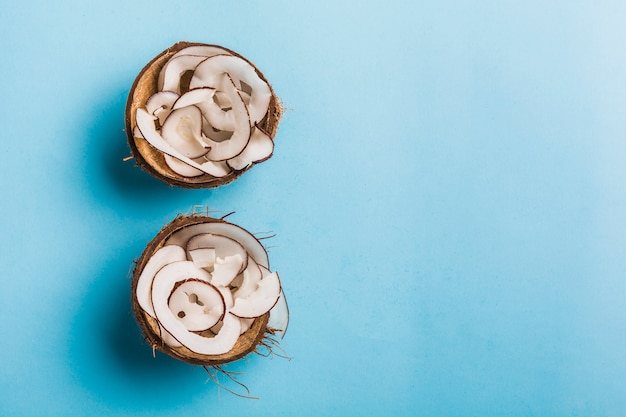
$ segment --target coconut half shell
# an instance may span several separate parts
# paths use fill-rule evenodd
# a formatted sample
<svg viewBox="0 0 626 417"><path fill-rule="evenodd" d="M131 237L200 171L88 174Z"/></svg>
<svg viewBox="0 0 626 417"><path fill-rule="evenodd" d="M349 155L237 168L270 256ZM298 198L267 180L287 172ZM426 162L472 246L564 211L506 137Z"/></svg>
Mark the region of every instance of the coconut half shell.
<svg viewBox="0 0 626 417"><path fill-rule="evenodd" d="M192 248L186 252L182 246L174 245L170 243L182 240L179 245L183 245L191 240L193 246L195 236L199 236L196 240L204 239L206 228L216 227L220 230L246 231L240 227L221 219L198 215L179 217L164 227L146 247L141 257L137 260L132 279L132 304L136 319L151 347L182 361L198 365L213 366L235 361L254 351L268 333L273 333L274 329L268 329L269 311L250 320L241 321L241 327L237 322L237 329L241 328L241 333L230 350L219 354L201 354L185 346L186 339L194 342L188 345L193 349L200 336L217 337L233 331L221 329L217 326L203 331L191 327L192 334L185 335L185 339L176 336L174 325L181 327L176 323L172 323L172 317L168 317L168 321L159 322L167 305L150 305L155 299L148 301L142 294L155 291L154 282L146 281L146 275L156 275L174 265L185 266L193 262L195 266L187 269L202 268L206 259L215 257L215 248L213 254L203 254L198 263L191 261L181 261L188 253L200 250L209 251L205 247ZM176 288L180 285L191 285L206 286L210 291L209 276L215 273L212 267L205 272L192 276L178 284L172 283L167 284L168 288ZM258 257L260 242L250 234L243 234L247 239L241 239L242 232L233 238L245 247L247 254L254 253ZM178 306L186 300L178 300L180 293L169 297L170 308L174 308L177 312L183 308ZM234 286L230 291L226 289L230 301L226 300L219 313L223 315L223 308L232 307L233 301L231 291L235 294L237 290ZM240 320L227 311L223 327L229 326L226 319ZM203 295L199 289L199 297L211 298L209 293ZM250 267L257 265L250 255ZM167 264L168 255L174 264ZM241 258L239 253L232 258ZM158 298L168 299L162 295ZM156 252L157 258L152 257ZM221 292L225 290L219 286Z"/></svg>
<svg viewBox="0 0 626 417"><path fill-rule="evenodd" d="M168 72L168 77L173 73L181 75L180 85L176 84L177 92L165 93L174 97L188 91L190 80L187 75L192 67L205 59L194 54L213 54L220 52L244 60L269 89L271 95L267 112L260 121L249 122L251 131L261 130L271 139L275 137L282 111L279 100L266 78L250 61L233 51L216 45L186 42L178 42L158 55L142 69L132 85L127 102L125 116L126 130L130 147L136 163L150 174L171 185L189 188L214 188L231 182L256 164L268 159L273 151L273 145L268 154L258 158L253 162L249 162L246 158L249 151L229 164L223 164L229 171L224 175L213 175L206 173L198 175L200 171L190 165L189 169L178 167L186 162L176 160L150 144L143 136L137 126L137 109L145 109L149 99L159 92L159 86L164 86L162 70L172 58L181 63L174 62L171 67L177 67ZM173 84L168 78L167 84ZM159 117L158 123L164 123ZM193 160L201 164L200 160Z"/></svg>

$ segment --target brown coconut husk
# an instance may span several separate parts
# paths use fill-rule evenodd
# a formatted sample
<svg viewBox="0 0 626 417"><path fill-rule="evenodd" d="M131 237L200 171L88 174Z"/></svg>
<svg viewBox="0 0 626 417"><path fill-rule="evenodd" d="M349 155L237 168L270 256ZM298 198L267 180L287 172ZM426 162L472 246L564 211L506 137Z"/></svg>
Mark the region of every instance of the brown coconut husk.
<svg viewBox="0 0 626 417"><path fill-rule="evenodd" d="M172 347L164 343L160 336L160 330L157 320L144 312L138 303L136 293L137 284L140 275L151 256L164 245L165 241L175 232L185 227L201 223L214 222L228 223L223 220L201 215L180 216L164 227L146 247L143 253L136 263L132 278L132 306L137 321L147 341L154 350L159 350L175 358L191 364L207 366L216 366L237 360L256 350L257 346L262 345L265 337L272 335L272 331L267 327L269 312L255 319L251 327L239 337L235 345L229 352L218 355L202 355L194 352L185 347Z"/></svg>
<svg viewBox="0 0 626 417"><path fill-rule="evenodd" d="M255 165L255 163L243 170L235 170L223 177L219 178L206 174L195 177L184 177L171 170L165 162L162 152L151 146L145 139L134 137L133 133L136 126L136 112L138 108L144 107L148 99L157 92L159 73L170 58L179 51L190 46L219 46L200 43L182 41L171 46L159 54L142 69L132 85L127 101L125 115L126 132L131 150L137 164L153 176L173 186L178 186L188 188L214 188L231 182ZM272 138L275 136L283 109L271 85L260 70L246 58L228 48L220 47L233 55L241 58L248 62L255 70L259 77L267 83L272 94L267 115L257 126L265 132Z"/></svg>

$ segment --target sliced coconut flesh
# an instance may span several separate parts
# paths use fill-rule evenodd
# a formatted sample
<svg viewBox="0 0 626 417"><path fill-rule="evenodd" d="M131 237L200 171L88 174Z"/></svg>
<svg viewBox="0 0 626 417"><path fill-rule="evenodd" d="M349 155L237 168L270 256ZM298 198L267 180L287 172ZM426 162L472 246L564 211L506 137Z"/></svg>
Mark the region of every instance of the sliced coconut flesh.
<svg viewBox="0 0 626 417"><path fill-rule="evenodd" d="M192 167L202 171L210 175L217 176L223 171L223 165L218 165L214 162L210 161L199 163L189 158L178 151L164 139L156 128L155 122L157 118L149 114L145 109L139 108L136 113L137 126L140 132L142 137L156 149L181 161Z"/></svg>
<svg viewBox="0 0 626 417"><path fill-rule="evenodd" d="M165 344L171 347L179 347L183 346L180 342L173 337L169 332L164 329L162 325L159 324L160 337Z"/></svg>
<svg viewBox="0 0 626 417"><path fill-rule="evenodd" d="M236 88L232 79L227 74L221 77L220 86L230 101L231 107L227 112L232 112L234 121L234 130L232 135L229 139L218 142L205 137L205 141L210 148L207 157L212 160L217 161L222 161L230 159L241 153L245 148L250 140L251 132L251 122L248 110L239 92Z"/></svg>
<svg viewBox="0 0 626 417"><path fill-rule="evenodd" d="M222 325L219 331L214 337L208 338L192 332L181 319L170 307L169 300L179 282L187 282L191 279L206 282L207 272L198 268L190 261L179 261L167 265L157 272L153 280L151 293L152 303L156 317L162 327L166 331L177 341L192 351L200 354L211 355L226 353L234 346L241 332L241 320L226 311L222 320ZM228 304L224 298L224 305L227 310ZM202 295L208 297L208 293Z"/></svg>
<svg viewBox="0 0 626 417"><path fill-rule="evenodd" d="M254 322L255 318L239 318L241 324L240 335L244 333L251 328L251 327ZM217 334L221 328L223 324L221 321L214 326L209 330L213 333Z"/></svg>
<svg viewBox="0 0 626 417"><path fill-rule="evenodd" d="M221 264L225 266L225 259L231 258L227 263L238 262L239 268L231 278L231 282L238 273L242 271L247 267L248 259L248 255L246 250L240 243L233 239L223 235L208 233L202 233L194 236L187 241L185 247L188 252L202 248L211 248L215 250L215 255L217 260L222 259ZM237 255L239 259L234 258ZM217 262L214 267L217 267Z"/></svg>
<svg viewBox="0 0 626 417"><path fill-rule="evenodd" d="M263 277L262 271L259 266L253 258L249 258L247 268L243 271L242 276L241 282L237 284L237 290L233 294L234 299L241 298L247 298L251 294L257 289L259 283Z"/></svg>
<svg viewBox="0 0 626 417"><path fill-rule="evenodd" d="M152 306L151 297L151 288L152 282L156 274L165 266L172 263L186 260L185 250L181 247L176 245L168 245L159 249L153 254L144 267L138 279L135 292L138 303L142 309L152 317L156 317Z"/></svg>
<svg viewBox="0 0 626 417"><path fill-rule="evenodd" d="M201 110L203 118L203 131L210 127L215 131L229 131L229 138L237 127L233 111L224 111L222 106L229 108L233 106L229 99L227 104L221 104L217 97L221 97L226 94L209 87L203 87L190 90L178 98L178 100L173 104L172 109L176 109L188 106L196 106Z"/></svg>
<svg viewBox="0 0 626 417"><path fill-rule="evenodd" d="M162 126L165 120L172 110L175 103L179 98L179 95L170 91L160 91L150 97L146 103L146 111L157 118L160 126Z"/></svg>
<svg viewBox="0 0 626 417"><path fill-rule="evenodd" d="M170 169L175 172L182 176L190 178L199 176L205 174L205 172L201 170L197 169L182 161L178 159L167 154L164 154L164 158L165 162Z"/></svg>
<svg viewBox="0 0 626 417"><path fill-rule="evenodd" d="M284 337L288 327L289 319L289 311L287 303L286 298L283 291L281 290L279 298L276 304L272 307L270 311L270 315L267 326L280 334L281 337Z"/></svg>
<svg viewBox="0 0 626 417"><path fill-rule="evenodd" d="M173 55L171 59L177 58L177 57L185 55L192 55L201 56L205 58L210 57L216 55L230 55L231 53L227 50L221 47L214 45L192 45L194 46L189 46L179 51Z"/></svg>
<svg viewBox="0 0 626 417"><path fill-rule="evenodd" d="M187 257L199 268L207 269L210 273L213 269L214 265L216 261L216 254L214 248L200 248L188 251L187 252Z"/></svg>
<svg viewBox="0 0 626 417"><path fill-rule="evenodd" d="M206 87L204 88L199 88L190 90L178 98L172 105L172 109L176 109L188 106L200 104L204 102L214 102L215 89Z"/></svg>
<svg viewBox="0 0 626 417"><path fill-rule="evenodd" d="M227 287L237 276L244 266L244 261L240 254L237 254L223 258L217 258L211 275L211 283L218 286ZM247 254L246 256L246 262L247 260Z"/></svg>
<svg viewBox="0 0 626 417"><path fill-rule="evenodd" d="M224 299L216 287L209 283L196 280L188 280L179 285L170 295L168 303L169 308L190 331L201 331L209 329L219 322L223 318L226 309Z"/></svg>
<svg viewBox="0 0 626 417"><path fill-rule="evenodd" d="M186 72L194 70L197 66L208 57L203 56L191 55L173 55L167 62L159 74L158 85L158 89L161 91L169 91L177 93L181 93L181 87L180 82Z"/></svg>
<svg viewBox="0 0 626 417"><path fill-rule="evenodd" d="M281 290L280 281L277 273L273 272L259 281L256 289L245 298L235 298L234 306L230 310L231 313L239 317L246 318L250 318L257 317L269 311L277 303Z"/></svg>
<svg viewBox="0 0 626 417"><path fill-rule="evenodd" d="M213 127L210 123L205 123L203 127L202 131L205 136L213 141L217 142L221 142L230 139L232 136L233 132L228 130L220 130Z"/></svg>
<svg viewBox="0 0 626 417"><path fill-rule="evenodd" d="M282 287L278 301L270 311L269 321L267 326L280 334L281 338L284 337L288 327L289 321L289 309ZM259 266L263 276L271 275L271 271L263 266Z"/></svg>
<svg viewBox="0 0 626 417"><path fill-rule="evenodd" d="M225 222L206 222L187 226L173 233L165 242L166 245L174 245L187 248L189 240L198 235L207 234L221 235L234 240L244 247L249 259L253 258L258 265L269 268L269 261L267 251L256 237L246 230L234 224Z"/></svg>
<svg viewBox="0 0 626 417"><path fill-rule="evenodd" d="M243 59L232 55L216 55L205 60L198 64L194 71L190 84L190 89L201 87L218 87L222 81L220 79L223 74L228 74L245 94L249 96L249 102L248 107L250 114L250 119L252 125L261 121L266 115L272 95L269 85L260 78L253 66Z"/></svg>
<svg viewBox="0 0 626 417"><path fill-rule="evenodd" d="M242 334L250 328L254 322L255 319L253 318L240 318L241 324L241 334Z"/></svg>
<svg viewBox="0 0 626 417"><path fill-rule="evenodd" d="M161 135L165 141L169 143L174 148L188 158L197 158L207 154L210 149L209 145L203 140L202 129L202 114L199 108L195 106L188 106L173 110L165 120L161 128Z"/></svg>
<svg viewBox="0 0 626 417"><path fill-rule="evenodd" d="M255 127L252 131L249 143L241 153L235 157L227 161L228 165L235 170L244 170L255 162L259 162L265 160L271 156L274 148L274 144L271 138L259 128Z"/></svg>

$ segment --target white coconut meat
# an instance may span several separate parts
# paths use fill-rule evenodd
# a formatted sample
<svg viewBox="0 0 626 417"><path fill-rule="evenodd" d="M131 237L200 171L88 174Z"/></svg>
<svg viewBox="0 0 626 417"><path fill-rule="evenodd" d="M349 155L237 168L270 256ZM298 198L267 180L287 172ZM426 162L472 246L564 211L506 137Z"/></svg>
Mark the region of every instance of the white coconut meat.
<svg viewBox="0 0 626 417"><path fill-rule="evenodd" d="M177 150L165 140L157 129L155 123L157 118L149 114L145 109L139 108L136 113L137 126L143 138L155 148L165 154L175 158L196 169L213 176L223 176L223 164L218 164L212 161L208 161L199 163L187 157Z"/></svg>
<svg viewBox="0 0 626 417"><path fill-rule="evenodd" d="M213 269L214 265L216 261L216 253L214 248L199 248L187 251L187 257L199 268L207 269L210 273Z"/></svg>
<svg viewBox="0 0 626 417"><path fill-rule="evenodd" d="M232 55L229 51L224 48L220 47L216 45L192 45L194 46L189 46L179 51L173 55L171 59L177 58L177 57L185 55L190 55L201 56L205 58L210 57L216 55Z"/></svg>
<svg viewBox="0 0 626 417"><path fill-rule="evenodd" d="M211 283L218 286L227 287L237 276L244 266L244 260L240 254L237 254L223 258L217 257L211 276ZM247 260L247 254L246 256L246 262Z"/></svg>
<svg viewBox="0 0 626 417"><path fill-rule="evenodd" d="M193 178L205 174L205 172L199 169L195 168L179 159L164 153L164 160L167 165L171 170L184 177Z"/></svg>
<svg viewBox="0 0 626 417"><path fill-rule="evenodd" d="M272 329L276 332L283 338L288 328L289 318L289 311L287 302L284 293L281 288L280 295L275 305L271 308L270 312L270 316L267 324L268 328Z"/></svg>
<svg viewBox="0 0 626 417"><path fill-rule="evenodd" d="M232 79L227 74L221 77L221 88L230 101L230 108L224 111L232 114L232 118L234 122L234 129L232 134L229 139L217 142L207 137L205 140L210 149L206 157L215 161L224 161L232 158L240 154L247 146L251 136L251 122L248 110L239 92L238 92Z"/></svg>
<svg viewBox="0 0 626 417"><path fill-rule="evenodd" d="M280 295L277 302L270 310L270 315L267 326L279 334L283 338L287 330L289 322L289 310L286 298L281 286ZM271 271L267 268L263 266L259 266L263 276L271 275Z"/></svg>
<svg viewBox="0 0 626 417"><path fill-rule="evenodd" d="M146 110L152 115L156 117L159 123L161 127L173 108L174 104L178 99L179 95L170 91L160 91L150 97L146 103Z"/></svg>
<svg viewBox="0 0 626 417"><path fill-rule="evenodd" d="M219 322L223 317L226 311L225 302L219 290L212 284L196 280L189 280L184 282L174 289L169 298L168 305L170 309L175 315L185 326L189 331L201 331L209 329Z"/></svg>
<svg viewBox="0 0 626 417"><path fill-rule="evenodd" d="M197 106L201 111L203 120L202 131L206 131L210 128L214 131L229 131L228 138L231 136L236 128L236 123L233 111L224 110L217 97L222 95L223 93L212 88L204 87L190 90L184 94L173 104L172 109L177 109L189 106ZM229 100L227 109L232 106Z"/></svg>
<svg viewBox="0 0 626 417"><path fill-rule="evenodd" d="M242 318L254 318L266 313L276 304L280 295L281 287L279 277L277 273L273 272L260 280L257 284L256 289L244 298L235 297L235 301L234 305L230 310L231 313Z"/></svg>
<svg viewBox="0 0 626 417"><path fill-rule="evenodd" d="M247 168L254 163L263 161L271 157L274 148L274 144L271 138L259 128L255 127L252 131L249 143L241 153L235 157L227 161L228 165L233 169L238 170L242 170Z"/></svg>
<svg viewBox="0 0 626 417"><path fill-rule="evenodd" d="M211 147L204 141L202 133L202 114L199 108L195 106L188 106L173 110L165 120L161 128L161 135L166 142L183 155L189 158L197 158L207 154Z"/></svg>
<svg viewBox="0 0 626 417"><path fill-rule="evenodd" d="M259 283L263 277L262 271L261 269L254 259L250 258L248 261L248 265L242 274L241 282L237 286L237 290L233 294L233 298L246 298L255 291L258 287Z"/></svg>
<svg viewBox="0 0 626 417"><path fill-rule="evenodd" d="M220 78L226 73L234 82L249 98L248 108L250 113L250 119L252 125L261 121L265 116L268 110L272 95L269 85L263 80L259 76L253 66L243 59L232 55L218 55L206 59L195 68L193 76L190 83L190 88L207 87L218 87L221 83Z"/></svg>
<svg viewBox="0 0 626 417"><path fill-rule="evenodd" d="M237 274L246 268L248 261L248 257L246 249L240 243L235 240L223 235L208 233L202 233L191 237L186 243L185 247L188 252L198 249L205 248L210 248L215 250L215 254L217 261L214 267L218 267L218 262L222 268L226 268L226 265L235 263L239 267L231 278L231 282ZM224 286L229 284L220 284Z"/></svg>
<svg viewBox="0 0 626 417"><path fill-rule="evenodd" d="M267 252L261 243L256 237L246 230L234 224L225 222L206 222L187 226L173 233L165 242L166 245L176 245L182 247L187 247L189 240L198 235L207 234L222 235L238 242L245 250L249 257L253 258L259 265L269 268L269 260Z"/></svg>
<svg viewBox="0 0 626 417"><path fill-rule="evenodd" d="M167 265L177 262L186 260L185 250L181 247L176 245L167 245L156 251L150 258L143 269L138 279L135 292L138 303L143 310L151 316L155 317L151 299L151 289L154 278L161 269ZM210 276L207 277L210 281Z"/></svg>
<svg viewBox="0 0 626 417"><path fill-rule="evenodd" d="M182 286L181 282L185 283L191 280L201 283L204 281L208 289L210 284L206 281L208 273L198 268L190 261L181 261L168 264L157 272L152 283L151 299L156 317L162 327L166 331L179 343L198 354L213 355L226 353L234 346L240 334L241 328L241 321L227 311L228 305L226 299L222 297L224 309L222 322L223 324L219 331L214 337L208 338L195 333L187 326L198 327L209 322L198 317L200 315L191 304L195 304L198 308L197 300L203 297L207 300L213 299L208 290L201 292L201 296L196 292L194 297L188 297L185 309L192 311L193 320L189 323L184 322L178 314L184 299L177 296L175 303L175 313L170 306L170 299L177 286ZM208 312L207 316L212 318L215 314Z"/></svg>

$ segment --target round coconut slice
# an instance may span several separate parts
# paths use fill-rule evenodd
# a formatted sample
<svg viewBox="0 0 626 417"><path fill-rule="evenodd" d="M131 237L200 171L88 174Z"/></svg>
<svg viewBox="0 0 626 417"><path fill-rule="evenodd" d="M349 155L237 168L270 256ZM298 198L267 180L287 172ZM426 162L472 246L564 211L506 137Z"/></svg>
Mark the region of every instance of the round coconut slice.
<svg viewBox="0 0 626 417"><path fill-rule="evenodd" d="M251 234L240 227L221 219L195 215L179 217L163 228L147 246L137 263L133 273L132 302L136 318L150 346L180 360L194 364L212 366L231 362L253 352L267 334L275 333L275 327L268 328L268 320L281 299L282 289L277 275L261 264L268 264L265 249ZM237 290L233 285L234 281L245 289L237 295Z"/></svg>
<svg viewBox="0 0 626 417"><path fill-rule="evenodd" d="M152 175L171 185L192 188L212 188L229 183L255 165L270 157L274 145L255 133L258 128L272 140L275 136L282 110L278 99L266 78L251 62L233 51L219 46L197 43L179 42L159 54L140 71L130 91L126 107L125 121L129 144L136 163ZM202 117L198 118L195 110L178 111L190 106L200 109ZM206 144L206 156L200 148L201 142ZM206 85L208 80L216 83L216 87ZM228 82L224 82L224 73Z"/></svg>

